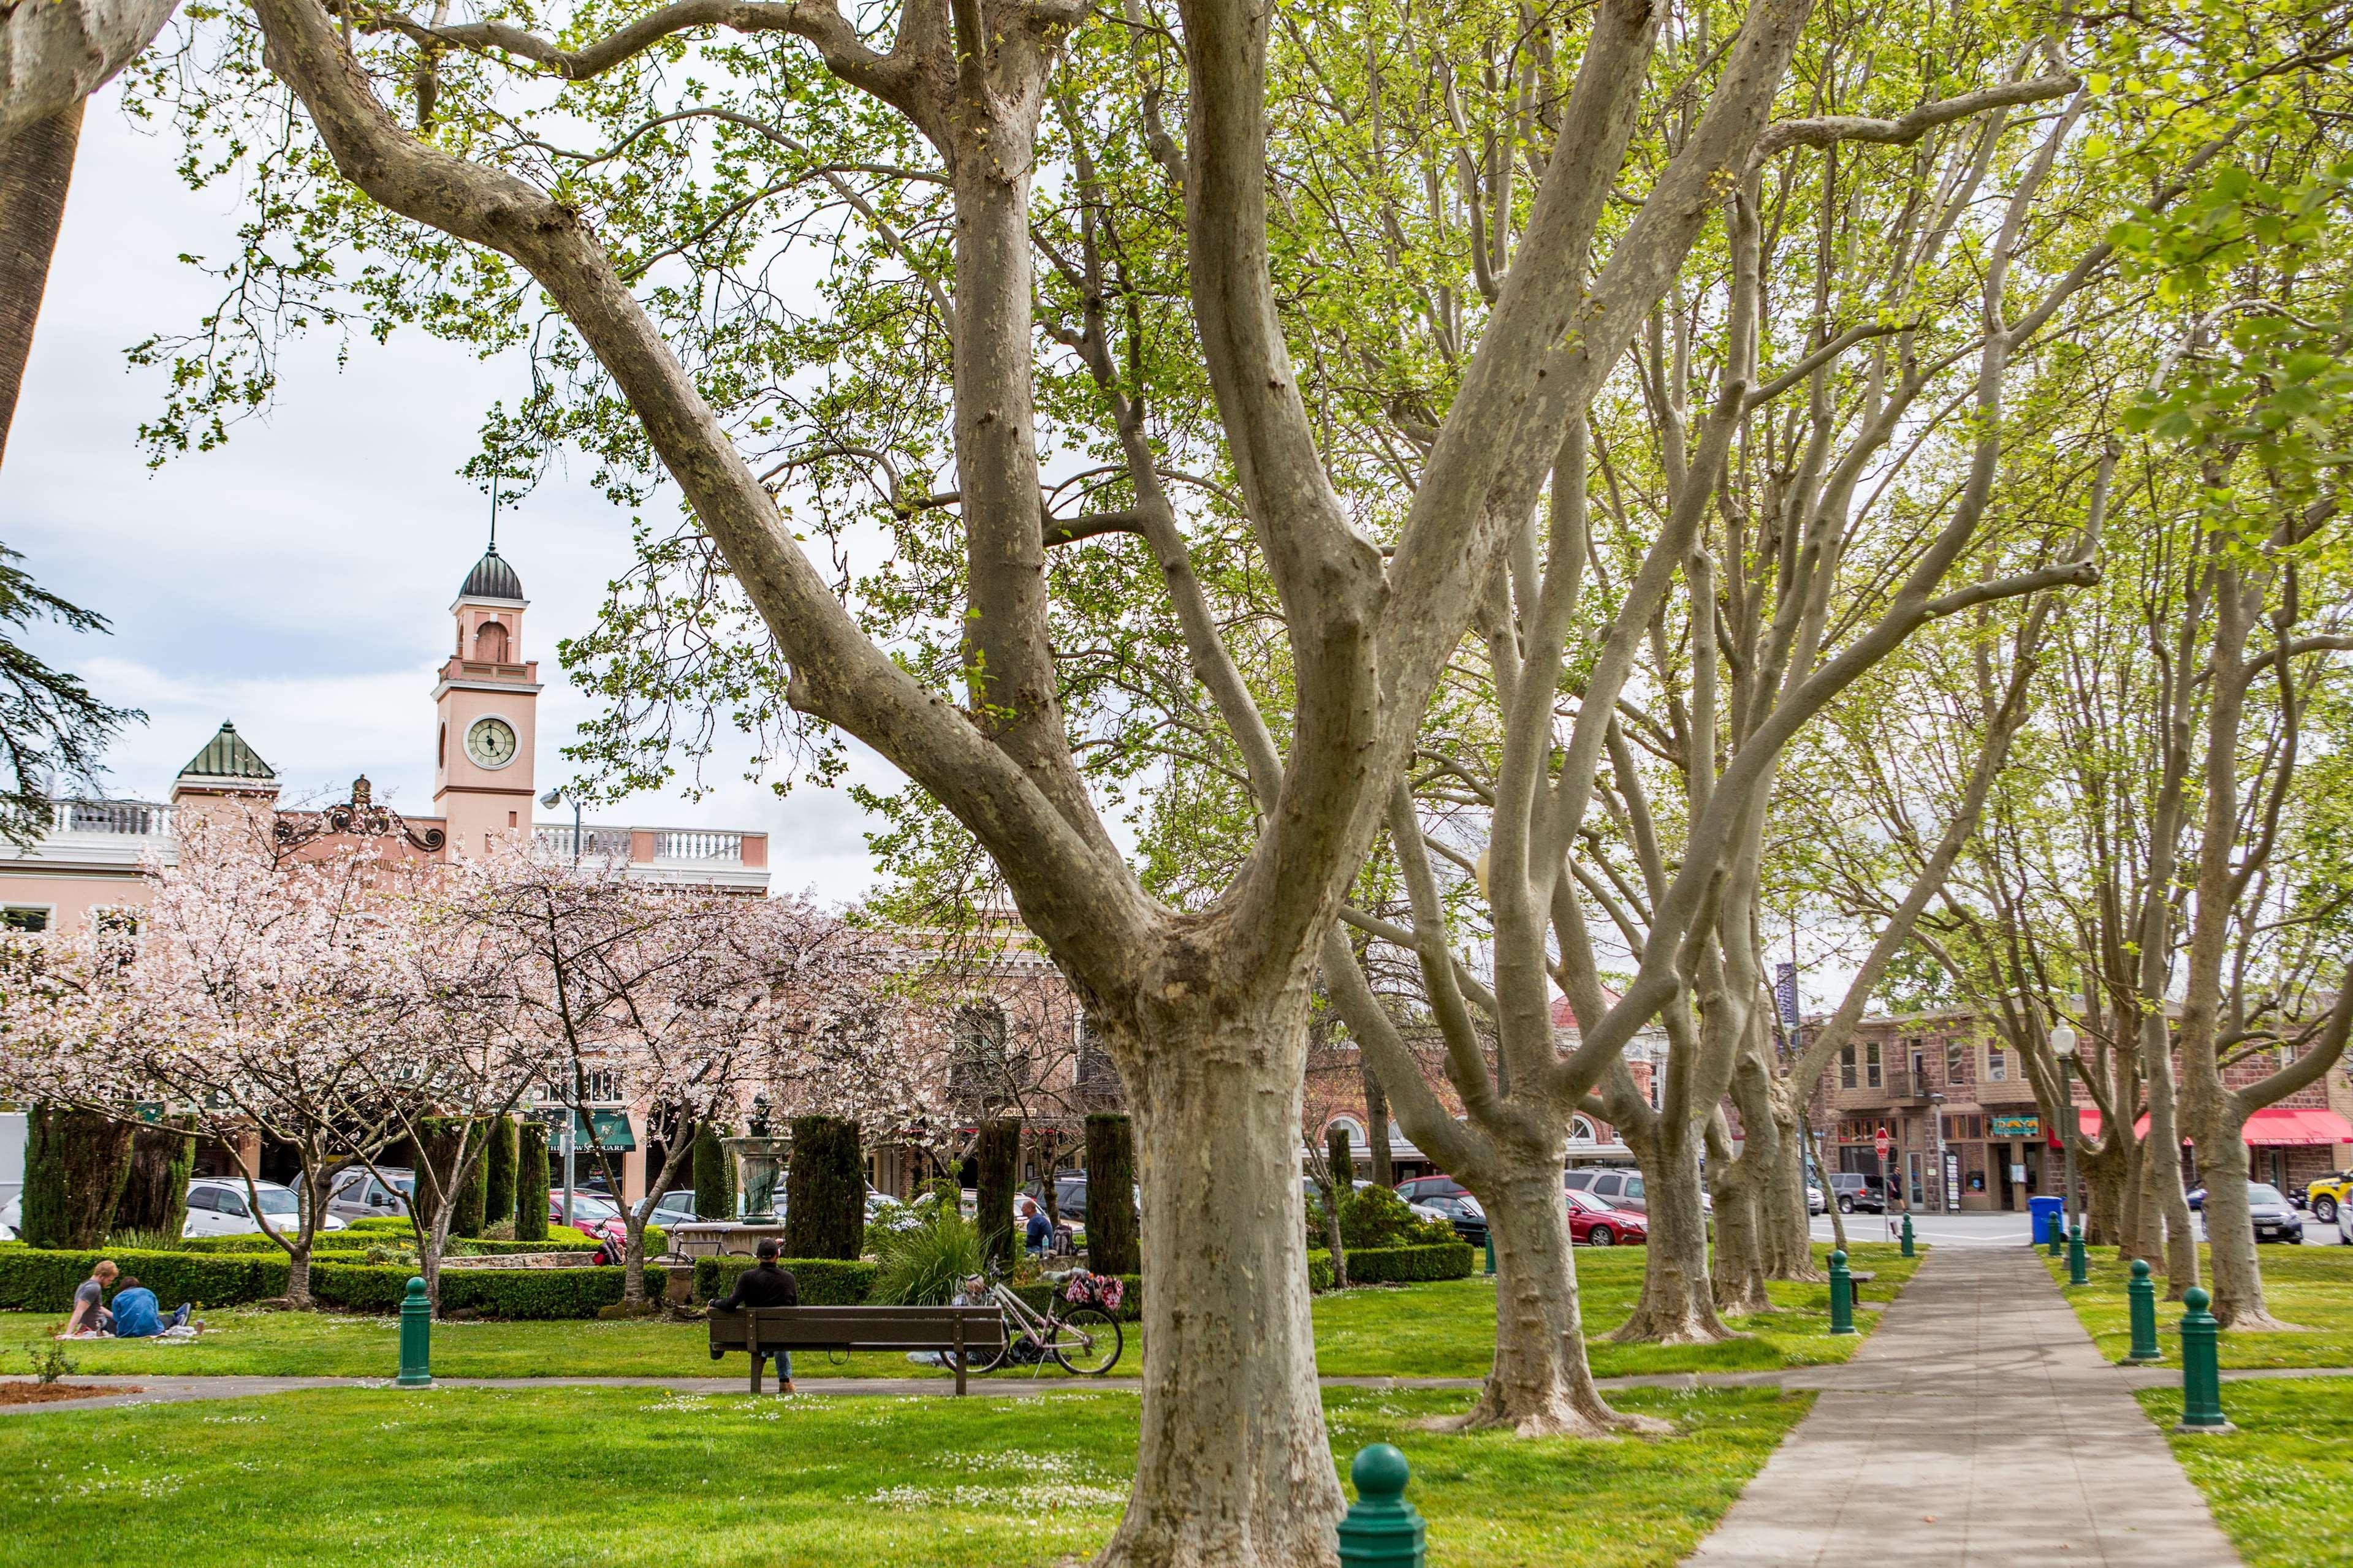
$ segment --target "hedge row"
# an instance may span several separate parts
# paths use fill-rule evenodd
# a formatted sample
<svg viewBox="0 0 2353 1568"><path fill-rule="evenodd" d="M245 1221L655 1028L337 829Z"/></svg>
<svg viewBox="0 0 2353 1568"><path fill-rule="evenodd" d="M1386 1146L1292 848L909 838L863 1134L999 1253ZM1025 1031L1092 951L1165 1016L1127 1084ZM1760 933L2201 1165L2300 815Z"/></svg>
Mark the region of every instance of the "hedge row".
<svg viewBox="0 0 2353 1568"><path fill-rule="evenodd" d="M806 1305L859 1305L867 1301L880 1268L868 1260L815 1259L778 1259L778 1266L794 1273L801 1302ZM754 1259L737 1257L704 1257L694 1262L693 1294L695 1300L705 1302L720 1300L729 1293L738 1277L754 1265Z"/></svg>
<svg viewBox="0 0 2353 1568"><path fill-rule="evenodd" d="M450 1238L448 1256L493 1256L594 1250L599 1243L577 1231L558 1229L541 1241ZM321 1233L313 1241L314 1258L332 1253L363 1252L376 1246L401 1246L414 1240L404 1221L400 1229L343 1230ZM177 1250L205 1253L276 1253L284 1250L269 1237L257 1233L187 1238ZM649 1256L658 1256L665 1242L659 1227L648 1227Z"/></svg>
<svg viewBox="0 0 2353 1568"><path fill-rule="evenodd" d="M123 1274L138 1277L167 1307L191 1300L222 1308L284 1296L290 1269L282 1255L130 1251L74 1251L9 1248L0 1252L0 1309L51 1312L69 1311L74 1291L102 1257L113 1259ZM444 1313L466 1309L505 1319L589 1318L622 1299L625 1271L617 1267L573 1268L448 1270L442 1275L441 1303ZM322 1306L378 1315L397 1310L414 1270L406 1267L338 1261L322 1254L310 1271L313 1298Z"/></svg>
<svg viewBox="0 0 2353 1568"><path fill-rule="evenodd" d="M1350 1248L1346 1254L1346 1268L1350 1284L1424 1282L1468 1278L1475 1271L1477 1252L1468 1242L1454 1241L1443 1244L1385 1247ZM1333 1282L1328 1251L1310 1253L1311 1289L1330 1289Z"/></svg>

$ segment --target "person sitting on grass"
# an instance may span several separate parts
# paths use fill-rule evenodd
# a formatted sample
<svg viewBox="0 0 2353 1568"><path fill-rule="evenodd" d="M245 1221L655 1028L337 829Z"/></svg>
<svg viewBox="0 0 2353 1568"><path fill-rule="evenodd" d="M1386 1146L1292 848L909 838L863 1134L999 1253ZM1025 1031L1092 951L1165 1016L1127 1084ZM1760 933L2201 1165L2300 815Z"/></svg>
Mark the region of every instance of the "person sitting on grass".
<svg viewBox="0 0 2353 1568"><path fill-rule="evenodd" d="M183 1303L166 1321L161 1315L158 1299L134 1277L123 1277L112 1300L115 1336L122 1339L153 1337L162 1334L167 1327L175 1329L186 1325L191 1309L189 1303Z"/></svg>
<svg viewBox="0 0 2353 1568"><path fill-rule="evenodd" d="M741 1275L730 1294L712 1307L715 1311L733 1311L750 1308L797 1307L797 1281L790 1271L776 1268L778 1247L774 1239L762 1239L756 1247L756 1266ZM773 1354L778 1377L778 1393L785 1394L794 1394L789 1350L777 1349L770 1352L753 1352L754 1378L765 1357Z"/></svg>
<svg viewBox="0 0 2353 1568"><path fill-rule="evenodd" d="M114 1318L103 1304L106 1291L120 1271L111 1260L101 1260L95 1265L91 1277L77 1288L71 1314L59 1338L102 1337L113 1331Z"/></svg>

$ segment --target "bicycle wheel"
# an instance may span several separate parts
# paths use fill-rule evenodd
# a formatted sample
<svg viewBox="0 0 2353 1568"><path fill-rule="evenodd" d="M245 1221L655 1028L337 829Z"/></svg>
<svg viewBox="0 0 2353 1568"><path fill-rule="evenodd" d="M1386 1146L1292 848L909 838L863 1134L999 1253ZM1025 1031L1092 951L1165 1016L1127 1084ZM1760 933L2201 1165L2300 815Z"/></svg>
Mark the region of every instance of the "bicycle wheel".
<svg viewBox="0 0 2353 1568"><path fill-rule="evenodd" d="M1120 1322L1102 1310L1089 1306L1075 1307L1054 1325L1051 1348L1057 1360L1073 1375L1107 1376L1121 1356L1124 1339Z"/></svg>
<svg viewBox="0 0 2353 1568"><path fill-rule="evenodd" d="M965 1371L971 1374L979 1374L993 1372L1005 1363L1018 1336L1018 1331L1008 1321L1003 1342L987 1350L967 1350L963 1356ZM949 1352L946 1356L951 1357L956 1352Z"/></svg>

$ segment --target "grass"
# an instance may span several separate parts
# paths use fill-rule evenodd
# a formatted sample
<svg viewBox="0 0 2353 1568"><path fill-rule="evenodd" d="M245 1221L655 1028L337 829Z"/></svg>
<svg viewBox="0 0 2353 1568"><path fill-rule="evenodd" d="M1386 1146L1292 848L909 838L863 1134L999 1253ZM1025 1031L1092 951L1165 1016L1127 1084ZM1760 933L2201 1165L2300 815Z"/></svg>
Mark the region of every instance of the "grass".
<svg viewBox="0 0 2353 1568"><path fill-rule="evenodd" d="M2297 1326L2297 1331L2225 1331L2219 1339L2219 1363L2224 1369L2292 1369L2353 1366L2353 1248L2274 1246L2259 1248L2265 1297L2272 1316ZM2105 1250L2091 1256L2087 1287L2064 1289L2080 1320L2106 1360L2121 1363L2130 1349L2127 1287L2130 1268ZM2158 1277L2159 1342L2168 1365L2179 1366L2179 1324L2183 1309L2164 1300L2165 1281ZM2063 1289L2065 1263L2044 1258L2045 1265ZM2200 1246L2201 1279L2211 1289L2211 1274L2203 1272L2209 1252Z"/></svg>
<svg viewBox="0 0 2353 1568"><path fill-rule="evenodd" d="M2223 1409L2241 1430L2225 1436L2170 1434L2172 1449L2250 1568L2300 1568L2312 1563L2353 1562L2353 1518L2342 1503L2353 1480L2353 1401L2337 1378L2243 1381L2222 1385ZM2161 1388L2138 1394L2145 1409L2168 1432L2180 1415L2179 1391Z"/></svg>
<svg viewBox="0 0 2353 1568"><path fill-rule="evenodd" d="M18 1568L80 1567L102 1541L107 1560L201 1568L559 1568L858 1564L865 1568L1050 1564L1092 1551L1117 1521L1135 1457L1135 1396L1113 1388L1035 1401L705 1397L575 1386L521 1390L326 1390L245 1400L58 1414L0 1422L0 1524ZM1431 1559L1455 1568L1675 1563L1712 1528L1808 1406L1808 1396L1755 1390L1641 1391L1621 1403L1676 1424L1673 1436L1588 1443L1426 1433L1414 1421L1466 1407L1465 1394L1335 1390L1325 1398L1335 1453L1345 1458L1370 1441L1396 1441L1414 1465L1410 1498L1428 1518Z"/></svg>
<svg viewBox="0 0 2353 1568"><path fill-rule="evenodd" d="M79 1373L386 1377L397 1367L396 1323L393 1319L234 1310L206 1312L207 1334L190 1343L85 1342L68 1347ZM1398 1288L1369 1288L1325 1294L1314 1302L1319 1368L1326 1375L1475 1377L1485 1374L1492 1354L1494 1306L1492 1282L1475 1279ZM433 1328L432 1367L443 1377L629 1376L688 1377L744 1376L742 1357L713 1363L702 1323L578 1321L553 1322L439 1322ZM1773 1285L1777 1310L1735 1322L1752 1337L1704 1348L1608 1344L1605 1335L1630 1313L1641 1286L1642 1251L1630 1248L1583 1249L1577 1258L1596 1375L1760 1370L1844 1361L1862 1338L1829 1336L1827 1285ZM894 1354L803 1355L795 1367L802 1375L877 1377L945 1375ZM0 1372L26 1370L23 1348L42 1342L60 1321L53 1314L0 1313ZM1855 1267L1877 1272L1864 1298L1883 1302L1916 1265L1883 1244L1855 1247ZM1133 1375L1141 1366L1141 1325L1129 1324L1120 1373ZM1865 1311L1856 1321L1867 1333L1875 1316Z"/></svg>

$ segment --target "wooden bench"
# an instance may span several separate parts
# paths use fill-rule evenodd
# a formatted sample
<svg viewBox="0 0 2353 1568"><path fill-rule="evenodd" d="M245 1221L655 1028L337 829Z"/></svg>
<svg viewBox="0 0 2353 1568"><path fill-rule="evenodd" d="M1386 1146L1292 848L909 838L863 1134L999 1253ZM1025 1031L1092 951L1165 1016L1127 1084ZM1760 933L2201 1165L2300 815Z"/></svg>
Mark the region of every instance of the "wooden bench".
<svg viewBox="0 0 2353 1568"><path fill-rule="evenodd" d="M710 1346L714 1361L732 1350L751 1353L750 1393L759 1394L762 1384L761 1354L802 1350L935 1352L949 1355L959 1397L966 1393L965 1355L976 1352L991 1358L1006 1345L1003 1314L994 1306L803 1306L762 1308L710 1312Z"/></svg>

